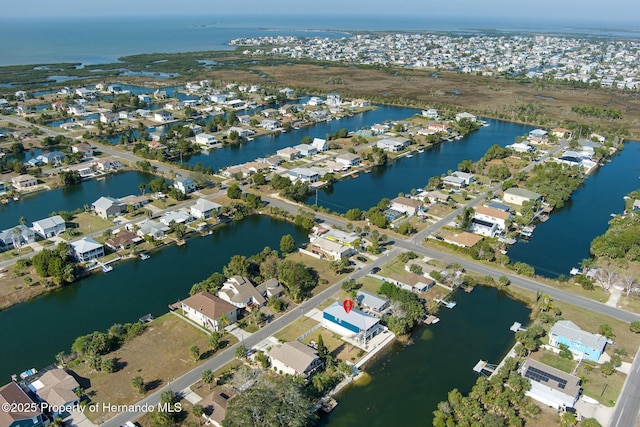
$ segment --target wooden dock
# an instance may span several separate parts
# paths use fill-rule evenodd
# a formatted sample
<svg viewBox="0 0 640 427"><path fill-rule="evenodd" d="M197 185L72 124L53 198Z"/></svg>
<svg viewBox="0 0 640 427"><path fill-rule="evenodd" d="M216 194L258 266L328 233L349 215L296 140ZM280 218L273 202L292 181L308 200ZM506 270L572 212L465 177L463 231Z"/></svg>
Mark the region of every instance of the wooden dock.
<svg viewBox="0 0 640 427"><path fill-rule="evenodd" d="M323 401L320 409L324 412L327 413L331 412L338 404L338 403L335 399L331 398L330 399Z"/></svg>
<svg viewBox="0 0 640 427"><path fill-rule="evenodd" d="M434 324L439 322L441 320L437 317L432 315L428 315L423 321L424 324L429 325Z"/></svg>

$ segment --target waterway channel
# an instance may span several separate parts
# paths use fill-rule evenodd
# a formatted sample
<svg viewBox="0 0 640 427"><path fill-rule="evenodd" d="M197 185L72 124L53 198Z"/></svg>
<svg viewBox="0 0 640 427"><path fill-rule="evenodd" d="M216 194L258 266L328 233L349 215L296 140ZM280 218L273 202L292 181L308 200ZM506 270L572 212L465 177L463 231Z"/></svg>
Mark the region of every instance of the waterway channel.
<svg viewBox="0 0 640 427"><path fill-rule="evenodd" d="M61 351L68 352L72 343L76 337L98 330L105 331L114 323L134 322L147 313L157 316L168 311L168 305L188 296L192 284L202 280L214 272L220 271L233 254L249 256L259 252L266 246L277 249L282 235L291 234L298 244L307 241L306 231L292 224L265 216L250 216L237 223L230 223L215 229L211 235L191 239L183 246L172 245L153 253L150 259L144 261L137 259L117 264L109 274L96 274L71 285L0 312L0 341L7 344L0 356L0 384L10 380L10 375L34 367L39 368L54 363L54 356Z"/></svg>
<svg viewBox="0 0 640 427"><path fill-rule="evenodd" d="M11 201L5 205L0 205L0 230L11 228L17 225L20 217L25 217L28 226L33 222L50 216L52 211L71 211L93 203L101 196L122 197L132 194L136 195L140 194L139 183L147 183L157 177L153 174L134 171L130 171L106 175L103 180L94 179L82 182L81 184L58 188L53 190L34 193L25 196L16 201Z"/></svg>
<svg viewBox="0 0 640 427"><path fill-rule="evenodd" d="M432 412L437 409L438 402L446 400L448 391L456 387L463 393L469 393L478 376L471 368L481 359L497 365L514 343L514 334L508 329L516 320L526 325L530 311L526 306L494 288L477 287L471 294L457 294L454 298L458 304L452 311L442 307L438 315L442 320L434 325L418 328L412 335L413 344L406 346L397 343L365 368L370 381L362 385L353 385L338 396L339 405L328 415L322 417L320 425L348 427L369 426L429 426L433 417Z"/></svg>
<svg viewBox="0 0 640 427"><path fill-rule="evenodd" d="M556 277L562 274L568 276L570 269L578 266L581 260L590 257L590 244L593 239L607 230L612 213L619 214L624 210L624 196L639 188L640 166L638 162L640 155L640 142L627 142L622 151L613 157L611 161L592 173L573 194L564 207L551 213L549 221L537 225L532 237L528 240L521 240L509 249L508 255L512 261L521 261L533 266L537 274L547 277Z"/></svg>
<svg viewBox="0 0 640 427"><path fill-rule="evenodd" d="M514 142L516 137L527 134L533 127L510 122L487 120L489 127L483 127L459 140L437 144L420 153L414 152L412 157L401 158L382 166L374 167L370 173L361 173L357 179L346 179L318 191L317 204L333 211L343 213L352 208L368 209L378 203L382 197L394 198L401 192L408 193L412 189L419 189L425 186L431 177L440 175L450 170L455 171L462 160L468 159L478 161L492 145L497 144L503 147ZM315 204L316 198L314 194L307 200L307 204Z"/></svg>

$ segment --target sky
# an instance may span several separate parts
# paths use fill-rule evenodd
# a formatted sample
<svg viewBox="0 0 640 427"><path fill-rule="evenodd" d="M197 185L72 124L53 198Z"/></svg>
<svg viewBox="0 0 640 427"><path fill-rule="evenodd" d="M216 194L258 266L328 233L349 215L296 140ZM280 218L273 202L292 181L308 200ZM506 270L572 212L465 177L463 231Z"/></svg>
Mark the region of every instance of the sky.
<svg viewBox="0 0 640 427"><path fill-rule="evenodd" d="M447 1L419 0L331 0L316 1L284 0L265 1L261 0L226 1L220 0L111 0L104 2L81 0L2 0L2 18L52 17L90 17L154 15L183 15L216 16L249 14L256 15L327 15L363 17L368 16L403 16L432 18L436 16L449 17L500 19L544 19L553 21L582 22L609 24L619 22L633 25L640 30L640 2L633 0L538 0L454 0Z"/></svg>

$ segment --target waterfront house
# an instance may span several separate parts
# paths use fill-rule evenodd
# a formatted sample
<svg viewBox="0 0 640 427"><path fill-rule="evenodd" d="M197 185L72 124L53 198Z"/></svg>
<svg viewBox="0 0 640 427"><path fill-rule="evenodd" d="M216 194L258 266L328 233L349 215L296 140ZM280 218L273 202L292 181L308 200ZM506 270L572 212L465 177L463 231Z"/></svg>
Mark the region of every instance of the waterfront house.
<svg viewBox="0 0 640 427"><path fill-rule="evenodd" d="M236 275L226 280L219 291L218 296L223 300L238 308L247 309L257 308L263 306L266 302L265 298L261 294L247 277Z"/></svg>
<svg viewBox="0 0 640 427"><path fill-rule="evenodd" d="M91 205L95 213L102 218L105 219L120 215L122 213L126 212L127 207L126 204L115 198L102 196Z"/></svg>
<svg viewBox="0 0 640 427"><path fill-rule="evenodd" d="M145 195L130 195L120 198L119 200L128 207L129 205L134 209L139 209L150 202L149 196Z"/></svg>
<svg viewBox="0 0 640 427"><path fill-rule="evenodd" d="M478 206L475 211L474 218L493 223L497 224L500 231L506 230L506 221L510 219L513 216L507 211L503 210L485 206Z"/></svg>
<svg viewBox="0 0 640 427"><path fill-rule="evenodd" d="M86 262L90 260L99 258L105 256L103 245L99 243L93 239L89 237L85 237L82 239L71 243L72 248L75 256L78 261L82 262Z"/></svg>
<svg viewBox="0 0 640 427"><path fill-rule="evenodd" d="M193 221L193 217L187 212L183 210L173 211L167 212L160 218L160 222L165 225L169 227L172 222L179 224L188 223Z"/></svg>
<svg viewBox="0 0 640 427"><path fill-rule="evenodd" d="M507 203L509 203L521 206L526 201L540 201L543 195L523 188L513 187L504 191L503 196L503 200Z"/></svg>
<svg viewBox="0 0 640 427"><path fill-rule="evenodd" d="M376 313L381 313L389 307L389 301L386 299L376 294L369 292L365 290L359 290L356 295L356 302L363 307Z"/></svg>
<svg viewBox="0 0 640 427"><path fill-rule="evenodd" d="M106 171L116 171L124 167L123 166L123 165L120 161L111 159L106 159L102 160L97 160L96 165L99 170Z"/></svg>
<svg viewBox="0 0 640 427"><path fill-rule="evenodd" d="M35 231L25 226L25 225L20 224L14 227L4 230L0 233L0 251L5 251L31 243L35 241Z"/></svg>
<svg viewBox="0 0 640 427"><path fill-rule="evenodd" d="M59 151L53 151L48 153L44 153L38 156L37 157L38 160L45 164L51 164L55 165L58 164L64 160L67 156L63 153Z"/></svg>
<svg viewBox="0 0 640 427"><path fill-rule="evenodd" d="M269 119L265 119L261 121L260 126L266 130L273 131L274 131L280 128L280 123L276 120Z"/></svg>
<svg viewBox="0 0 640 427"><path fill-rule="evenodd" d="M235 323L237 319L237 308L229 303L210 293L203 291L179 302L178 305L185 316L201 326L212 331L221 331L225 324L229 325ZM225 321L221 321L224 315Z"/></svg>
<svg viewBox="0 0 640 427"><path fill-rule="evenodd" d="M72 115L81 115L86 114L86 110L85 110L84 106L77 104L73 104L68 107L67 112Z"/></svg>
<svg viewBox="0 0 640 427"><path fill-rule="evenodd" d="M448 175L442 180L442 184L445 186L458 188L462 188L466 186L465 181L464 179L453 175Z"/></svg>
<svg viewBox="0 0 640 427"><path fill-rule="evenodd" d="M535 147L534 147L529 144L525 142L520 142L505 146L508 148L518 153L531 153L535 152Z"/></svg>
<svg viewBox="0 0 640 427"><path fill-rule="evenodd" d="M80 402L80 397L76 394L80 388L79 384L65 369L56 368L46 372L36 380L30 383L28 387L37 397L42 402L46 402L50 407L58 409L72 407ZM52 417L65 416L67 411L54 411L51 413Z"/></svg>
<svg viewBox="0 0 640 427"><path fill-rule="evenodd" d="M219 142L215 136L207 133L200 133L195 136L195 142L200 145L207 147L211 147L216 145L220 143Z"/></svg>
<svg viewBox="0 0 640 427"><path fill-rule="evenodd" d="M340 164L347 167L355 167L361 165L361 158L357 154L346 152L347 153L342 153L336 156L335 161Z"/></svg>
<svg viewBox="0 0 640 427"><path fill-rule="evenodd" d="M189 123L185 126L188 128L192 131L194 135L197 135L202 132L203 128L202 126L196 123L192 122L190 123Z"/></svg>
<svg viewBox="0 0 640 427"><path fill-rule="evenodd" d="M438 109L429 109L427 110L422 110L421 113L422 116L425 117L433 119L437 119L439 118L439 114L437 110Z"/></svg>
<svg viewBox="0 0 640 427"><path fill-rule="evenodd" d="M342 103L342 101L340 95L336 93L329 93L328 95L327 93L326 103L327 105L332 106L339 107Z"/></svg>
<svg viewBox="0 0 640 427"><path fill-rule="evenodd" d="M360 108L367 107L371 106L371 102L369 100L363 99L355 99L351 101L351 107L356 107Z"/></svg>
<svg viewBox="0 0 640 427"><path fill-rule="evenodd" d="M205 420L204 426L210 424L216 427L222 427L224 419L226 418L226 413L228 402L236 395L230 388L224 387L216 387L213 392L207 395L197 403L203 407L203 416Z"/></svg>
<svg viewBox="0 0 640 427"><path fill-rule="evenodd" d="M113 123L117 123L119 119L120 118L118 113L114 113L102 112L104 113L100 113L100 115L99 119L101 123L105 123L108 124Z"/></svg>
<svg viewBox="0 0 640 427"><path fill-rule="evenodd" d="M393 283L396 286L400 288L411 292L418 293L426 292L435 284L435 280L410 272L403 274L390 273L383 280Z"/></svg>
<svg viewBox="0 0 640 427"><path fill-rule="evenodd" d="M483 237L478 235L473 234L468 232L462 232L458 233L443 233L441 237L444 242L458 246L468 248L472 247L483 239Z"/></svg>
<svg viewBox="0 0 640 427"><path fill-rule="evenodd" d="M293 148L299 151L301 157L311 157L317 154L317 149L311 145L307 144L300 144L293 147Z"/></svg>
<svg viewBox="0 0 640 427"><path fill-rule="evenodd" d="M409 146L409 140L405 138L390 138L386 139L382 139L376 143L376 147L388 152L398 152L404 149Z"/></svg>
<svg viewBox="0 0 640 427"><path fill-rule="evenodd" d="M318 138L314 138L311 144L314 148L315 147L318 152L324 152L328 150L329 148L327 141L324 139Z"/></svg>
<svg viewBox="0 0 640 427"><path fill-rule="evenodd" d="M555 136L560 139L571 139L573 135L571 130L564 128L553 128L552 130L551 128L551 133Z"/></svg>
<svg viewBox="0 0 640 427"><path fill-rule="evenodd" d="M471 221L470 231L476 234L489 237L495 237L499 232L497 224L489 221L484 220L474 217Z"/></svg>
<svg viewBox="0 0 640 427"><path fill-rule="evenodd" d="M566 345L570 351L580 359L585 359L597 362L604 351L607 342L606 338L598 334L593 334L582 330L573 322L566 320L556 322L549 332L549 344L555 347L559 347L562 344Z"/></svg>
<svg viewBox="0 0 640 427"><path fill-rule="evenodd" d="M452 176L454 176L463 180L465 186L471 185L474 181L474 176L473 174L459 171L452 172Z"/></svg>
<svg viewBox="0 0 640 427"><path fill-rule="evenodd" d="M449 133L451 132L451 128L448 124L444 123L433 122L428 125L428 129L436 132Z"/></svg>
<svg viewBox="0 0 640 427"><path fill-rule="evenodd" d="M165 238L165 232L169 230L169 227L157 221L150 220L146 220L139 223L139 228L136 232L137 235L141 237L149 236L154 240L160 240Z"/></svg>
<svg viewBox="0 0 640 427"><path fill-rule="evenodd" d="M32 223L32 229L41 237L46 239L58 235L66 230L66 224L63 218L58 215L53 216L39 220Z"/></svg>
<svg viewBox="0 0 640 427"><path fill-rule="evenodd" d="M154 114L153 118L155 122L164 123L169 122L174 120L173 114L170 112L163 110L160 111L155 113Z"/></svg>
<svg viewBox="0 0 640 427"><path fill-rule="evenodd" d="M137 95L139 102L143 104L151 104L152 102L152 97L147 94L141 94Z"/></svg>
<svg viewBox="0 0 640 427"><path fill-rule="evenodd" d="M339 242L329 240L321 236L313 238L307 248L308 252L321 259L325 259L334 261L338 261L343 258L350 256L356 253L353 247L344 244Z"/></svg>
<svg viewBox="0 0 640 427"><path fill-rule="evenodd" d="M528 135L530 140L536 142L540 142L544 141L548 139L548 132L542 129L535 129L531 131L530 131Z"/></svg>
<svg viewBox="0 0 640 427"><path fill-rule="evenodd" d="M214 202L208 201L210 200L199 198L195 204L190 207L190 212L193 217L198 219L202 219L206 220L214 216L217 216L222 206Z"/></svg>
<svg viewBox="0 0 640 427"><path fill-rule="evenodd" d="M174 182L173 186L178 190L185 194L187 194L195 191L196 187L195 183L192 178L183 176L177 176Z"/></svg>
<svg viewBox="0 0 640 427"><path fill-rule="evenodd" d="M17 190L24 190L33 187L37 185L37 179L31 175L23 174L25 175L20 175L12 178L12 186Z"/></svg>
<svg viewBox="0 0 640 427"><path fill-rule="evenodd" d="M417 214L422 205L421 201L408 198L403 196L400 196L395 198L390 201L390 209L399 212L403 213L410 216Z"/></svg>
<svg viewBox="0 0 640 427"><path fill-rule="evenodd" d="M336 242L355 248L356 242L359 238L357 234L353 232L346 232L341 230L335 229L327 229L322 227L317 230L317 235L322 235L322 237L328 240Z"/></svg>
<svg viewBox="0 0 640 427"><path fill-rule="evenodd" d="M303 182L310 183L314 183L319 181L319 176L318 172L313 170L309 168L301 168L297 167L288 171L288 176L291 181L294 182L299 180Z"/></svg>
<svg viewBox="0 0 640 427"><path fill-rule="evenodd" d="M115 251L118 251L137 244L143 239L132 232L127 230L121 230L114 236L110 238L105 241L105 245Z"/></svg>
<svg viewBox="0 0 640 427"><path fill-rule="evenodd" d="M296 149L291 147L287 147L276 151L277 155L284 159L286 161L292 161L297 159L300 158L300 154L299 150Z"/></svg>
<svg viewBox="0 0 640 427"><path fill-rule="evenodd" d="M474 122L477 120L477 116L474 115L466 112L461 112L463 113L457 113L455 117L456 121L459 121L463 119L466 119L470 121Z"/></svg>
<svg viewBox="0 0 640 427"><path fill-rule="evenodd" d="M272 278L255 287L261 295L266 298L276 298L283 294L284 288L276 278Z"/></svg>
<svg viewBox="0 0 640 427"><path fill-rule="evenodd" d="M347 313L341 304L336 301L323 311L323 315L322 326L346 338L353 338L361 343L365 343L378 334L383 331L378 319L354 308Z"/></svg>
<svg viewBox="0 0 640 427"><path fill-rule="evenodd" d="M235 127L231 127L227 130L226 134L229 135L233 132L236 132L241 139L245 139L249 138L253 133L254 135L254 131L250 129L242 127L237 127L233 126Z"/></svg>
<svg viewBox="0 0 640 427"><path fill-rule="evenodd" d="M14 410L0 410L0 426L5 427L21 427L25 426L34 427L43 427L49 424L49 419L39 410L35 410L40 407L29 396L16 382L10 382L0 388L0 404L2 407L9 406L9 409L16 409Z"/></svg>
<svg viewBox="0 0 640 427"><path fill-rule="evenodd" d="M530 397L540 402L557 410L563 408L574 407L580 395L581 390L580 385L580 378L577 377L532 359L527 359L521 366L518 371L523 377L529 380L531 387L525 394Z"/></svg>
<svg viewBox="0 0 640 427"><path fill-rule="evenodd" d="M306 379L322 368L323 362L318 355L316 350L298 341L292 341L273 347L268 354L273 370L281 374L288 375L298 375Z"/></svg>

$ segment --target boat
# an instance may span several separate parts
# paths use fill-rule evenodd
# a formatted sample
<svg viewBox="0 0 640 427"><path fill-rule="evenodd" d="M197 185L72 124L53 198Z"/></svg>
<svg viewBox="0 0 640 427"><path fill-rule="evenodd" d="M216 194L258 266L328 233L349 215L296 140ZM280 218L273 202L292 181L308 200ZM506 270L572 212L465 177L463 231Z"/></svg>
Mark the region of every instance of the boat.
<svg viewBox="0 0 640 427"><path fill-rule="evenodd" d="M358 178L359 175L356 173L352 173L351 176L353 178Z"/></svg>
<svg viewBox="0 0 640 427"><path fill-rule="evenodd" d="M105 273L107 273L113 270L113 267L105 264L104 264L100 267L102 267L102 271Z"/></svg>
<svg viewBox="0 0 640 427"><path fill-rule="evenodd" d="M406 157L409 158L413 157L413 155L411 154L407 154Z"/></svg>
<svg viewBox="0 0 640 427"><path fill-rule="evenodd" d="M20 379L24 379L37 373L38 373L38 370L34 368L31 368L19 374Z"/></svg>
<svg viewBox="0 0 640 427"><path fill-rule="evenodd" d="M142 260L146 260L150 259L150 255L146 253L143 253L139 254L140 259Z"/></svg>
<svg viewBox="0 0 640 427"><path fill-rule="evenodd" d="M417 152L420 153L424 153L424 149L418 149Z"/></svg>

